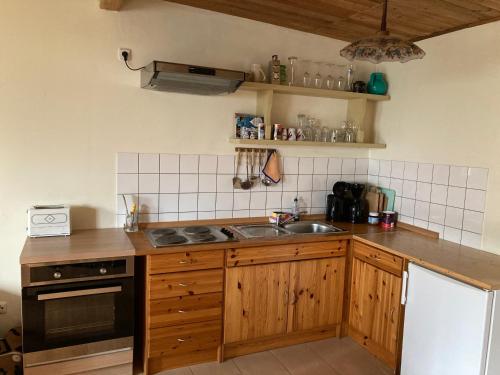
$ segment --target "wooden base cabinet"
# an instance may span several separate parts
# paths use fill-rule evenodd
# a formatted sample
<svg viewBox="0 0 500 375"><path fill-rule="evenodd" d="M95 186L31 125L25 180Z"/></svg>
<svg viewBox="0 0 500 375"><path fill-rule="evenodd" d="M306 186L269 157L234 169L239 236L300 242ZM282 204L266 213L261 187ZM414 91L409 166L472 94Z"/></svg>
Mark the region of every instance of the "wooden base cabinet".
<svg viewBox="0 0 500 375"><path fill-rule="evenodd" d="M225 358L278 347L330 337L338 335L342 318L343 295L345 268L345 256L329 258L231 267L226 269L225 296L224 341Z"/></svg>
<svg viewBox="0 0 500 375"><path fill-rule="evenodd" d="M288 312L288 317L287 332L302 331L322 327L337 325L341 323L342 315L344 282L345 268L345 257L333 258L294 262L290 264L290 284L289 293L291 297Z"/></svg>
<svg viewBox="0 0 500 375"><path fill-rule="evenodd" d="M230 343L283 334L286 332L287 317L289 266L287 262L254 266L234 267L226 271L225 312L224 343Z"/></svg>
<svg viewBox="0 0 500 375"><path fill-rule="evenodd" d="M349 335L360 344L366 347L369 351L392 367L396 367L400 344L399 339L399 332L401 313L402 259L363 244L355 242L353 248L352 272L351 276L349 318Z"/></svg>
<svg viewBox="0 0 500 375"><path fill-rule="evenodd" d="M146 314L144 368L144 375L157 373L167 369L186 366L197 363L217 360L221 349L224 269L224 250L215 250L202 252L188 252L147 256L146 264L146 297L145 306Z"/></svg>

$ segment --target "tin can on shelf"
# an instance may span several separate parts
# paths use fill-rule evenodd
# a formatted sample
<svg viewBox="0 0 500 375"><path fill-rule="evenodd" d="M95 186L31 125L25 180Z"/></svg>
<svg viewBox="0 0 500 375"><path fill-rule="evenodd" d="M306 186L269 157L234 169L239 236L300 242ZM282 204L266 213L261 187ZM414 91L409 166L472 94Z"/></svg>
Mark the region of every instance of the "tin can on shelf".
<svg viewBox="0 0 500 375"><path fill-rule="evenodd" d="M282 138L280 138L284 141L287 141L288 139L288 130L287 128L283 128L282 131Z"/></svg>
<svg viewBox="0 0 500 375"><path fill-rule="evenodd" d="M282 139L283 127L281 124L274 124L273 131L273 140L280 140Z"/></svg>
<svg viewBox="0 0 500 375"><path fill-rule="evenodd" d="M241 139L249 139L250 137L250 132L248 128L245 127L241 128L241 130L240 135Z"/></svg>
<svg viewBox="0 0 500 375"><path fill-rule="evenodd" d="M288 137L288 141L296 141L297 139L296 133L296 129L294 128L288 128L287 131Z"/></svg>
<svg viewBox="0 0 500 375"><path fill-rule="evenodd" d="M263 123L259 123L257 127L258 137L259 140L264 140L265 138L265 124Z"/></svg>

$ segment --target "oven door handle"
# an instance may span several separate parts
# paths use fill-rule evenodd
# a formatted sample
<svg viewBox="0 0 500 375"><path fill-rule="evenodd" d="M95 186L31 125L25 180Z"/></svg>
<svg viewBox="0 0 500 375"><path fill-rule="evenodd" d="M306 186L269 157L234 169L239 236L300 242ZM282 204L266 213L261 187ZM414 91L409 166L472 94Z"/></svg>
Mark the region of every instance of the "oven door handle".
<svg viewBox="0 0 500 375"><path fill-rule="evenodd" d="M122 291L122 286L116 286L112 287L109 287L79 290L63 292L40 294L37 297L38 301L51 300L65 298L94 295L112 293L117 293Z"/></svg>

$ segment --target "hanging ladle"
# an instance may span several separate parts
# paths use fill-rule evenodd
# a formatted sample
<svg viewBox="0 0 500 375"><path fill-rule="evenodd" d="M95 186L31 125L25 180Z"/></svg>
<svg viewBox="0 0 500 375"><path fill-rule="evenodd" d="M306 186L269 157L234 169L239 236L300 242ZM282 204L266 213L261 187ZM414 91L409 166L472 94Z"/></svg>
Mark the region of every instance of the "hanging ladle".
<svg viewBox="0 0 500 375"><path fill-rule="evenodd" d="M256 152L253 148L252 150L252 158L251 171L251 175L250 180L252 181L252 185L255 186L255 184L258 184L260 180L260 166L261 168L260 162L260 150L259 150ZM254 174L254 169L256 165L256 157L257 152L259 153L257 156L258 158L259 156L259 168L257 172L257 175Z"/></svg>
<svg viewBox="0 0 500 375"><path fill-rule="evenodd" d="M250 180L249 171L249 154L248 150L245 150L246 158L246 173L247 177L245 181L241 182L241 188L244 190L249 190L253 185L252 181Z"/></svg>
<svg viewBox="0 0 500 375"><path fill-rule="evenodd" d="M233 186L235 189L239 189L243 188L241 186L242 182L240 178L238 177L239 171L240 162L241 156L240 150L237 151L236 162L236 169L235 174L232 181L233 182Z"/></svg>

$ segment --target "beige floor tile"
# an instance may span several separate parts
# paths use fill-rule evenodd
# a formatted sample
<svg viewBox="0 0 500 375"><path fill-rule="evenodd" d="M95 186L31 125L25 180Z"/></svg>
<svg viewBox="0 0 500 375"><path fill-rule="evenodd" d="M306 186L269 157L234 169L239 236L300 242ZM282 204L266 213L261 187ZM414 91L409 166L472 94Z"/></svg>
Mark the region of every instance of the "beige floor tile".
<svg viewBox="0 0 500 375"><path fill-rule="evenodd" d="M272 350L272 352L292 375L340 375L322 359L319 355L314 352L305 344L303 344Z"/></svg>
<svg viewBox="0 0 500 375"><path fill-rule="evenodd" d="M383 363L357 344L351 338L345 338L341 339L330 339L307 344L312 350L320 356L332 367L340 374L345 375L387 375L393 372L390 368Z"/></svg>
<svg viewBox="0 0 500 375"><path fill-rule="evenodd" d="M185 368L181 368L170 370L165 371L155 374L158 375L193 375L189 367L183 367Z"/></svg>
<svg viewBox="0 0 500 375"><path fill-rule="evenodd" d="M193 366L189 367L194 375L241 375L241 373L236 366L233 360L227 360L222 363L214 362L206 363Z"/></svg>
<svg viewBox="0 0 500 375"><path fill-rule="evenodd" d="M279 361L271 352L260 352L262 353L257 353L239 357L233 359L236 365L243 375L289 375L289 373L283 365Z"/></svg>

